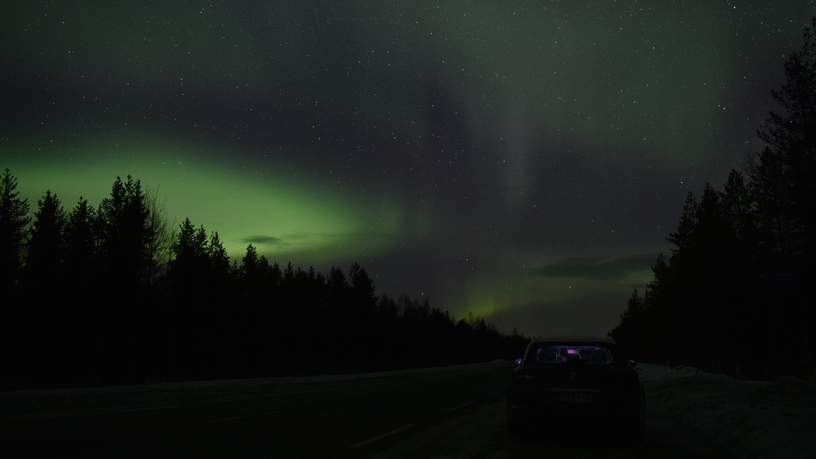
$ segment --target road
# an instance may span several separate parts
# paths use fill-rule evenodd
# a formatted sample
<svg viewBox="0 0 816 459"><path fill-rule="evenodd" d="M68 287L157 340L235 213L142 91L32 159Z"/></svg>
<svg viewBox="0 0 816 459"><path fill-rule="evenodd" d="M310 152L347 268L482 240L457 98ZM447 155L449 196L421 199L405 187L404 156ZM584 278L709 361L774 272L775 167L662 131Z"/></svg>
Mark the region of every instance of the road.
<svg viewBox="0 0 816 459"><path fill-rule="evenodd" d="M468 458L525 458L529 457L686 458L729 457L729 448L708 440L713 437L695 427L694 416L685 416L693 422L679 422L678 410L689 411L699 398L701 385L697 379L683 378L685 386L671 380L656 380L646 374L647 414L647 441L638 447L608 443L599 432L512 436L506 432L503 395L511 369L506 361L435 369L412 370L352 376L308 378L278 378L190 383L118 388L20 392L0 394L0 451L16 451L12 457L197 457L262 458L275 457ZM674 394L681 388L692 398L679 404ZM754 386L740 385L751 398L756 398ZM720 385L732 393L731 385ZM802 424L802 432L812 425ZM702 399L709 407L710 399Z"/></svg>
<svg viewBox="0 0 816 459"><path fill-rule="evenodd" d="M277 457L336 457L361 455L373 438L407 425L430 425L447 415L447 411L462 404L497 398L508 378L509 365L503 362L420 370L399 371L360 376L315 378L277 378L219 383L197 383L89 390L37 391L0 394L0 450L19 452L13 457L228 457L232 458Z"/></svg>
<svg viewBox="0 0 816 459"><path fill-rule="evenodd" d="M668 420L659 418L650 413L645 444L633 446L615 440L601 430L580 431L580 424L575 424L576 431L570 432L568 426L557 432L529 432L523 436L509 435L505 426L505 407L502 399L471 407L461 414L397 439L369 457L380 459L405 458L468 458L491 459L514 458L674 458L729 458L729 454L703 441L693 432L683 429L679 429Z"/></svg>

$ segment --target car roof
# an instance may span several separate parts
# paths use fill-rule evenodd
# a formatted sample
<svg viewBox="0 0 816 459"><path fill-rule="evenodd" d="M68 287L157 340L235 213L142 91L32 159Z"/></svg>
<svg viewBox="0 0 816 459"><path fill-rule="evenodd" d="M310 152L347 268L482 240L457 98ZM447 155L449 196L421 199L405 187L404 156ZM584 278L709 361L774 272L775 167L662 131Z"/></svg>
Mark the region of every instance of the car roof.
<svg viewBox="0 0 816 459"><path fill-rule="evenodd" d="M613 338L609 337L585 336L550 336L548 337L536 337L531 340L531 344L544 343L601 343L611 345L617 344Z"/></svg>

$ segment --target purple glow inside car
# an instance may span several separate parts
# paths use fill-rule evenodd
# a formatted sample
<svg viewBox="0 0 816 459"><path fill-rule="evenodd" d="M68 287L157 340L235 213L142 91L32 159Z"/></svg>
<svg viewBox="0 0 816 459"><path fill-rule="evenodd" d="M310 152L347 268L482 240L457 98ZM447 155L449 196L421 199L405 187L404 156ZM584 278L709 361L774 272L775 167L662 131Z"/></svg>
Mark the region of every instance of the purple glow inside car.
<svg viewBox="0 0 816 459"><path fill-rule="evenodd" d="M573 348L568 348L567 350L567 354L570 355L578 355L578 350Z"/></svg>

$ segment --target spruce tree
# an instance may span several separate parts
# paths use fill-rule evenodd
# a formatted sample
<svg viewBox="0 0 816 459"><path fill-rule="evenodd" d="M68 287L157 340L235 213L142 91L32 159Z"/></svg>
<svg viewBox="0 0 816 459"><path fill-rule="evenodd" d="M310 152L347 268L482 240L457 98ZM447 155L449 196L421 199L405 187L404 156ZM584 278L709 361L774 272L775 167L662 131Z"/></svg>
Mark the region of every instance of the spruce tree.
<svg viewBox="0 0 816 459"><path fill-rule="evenodd" d="M65 228L65 266L67 275L75 282L88 283L93 275L93 270L96 260L96 242L94 231L95 212L86 199L81 196L77 204L68 216Z"/></svg>
<svg viewBox="0 0 816 459"><path fill-rule="evenodd" d="M745 246L753 236L753 226L751 200L749 192L749 188L745 181L745 176L740 172L736 170L731 170L728 177L721 194L721 200L723 213L723 217L730 225L731 232L738 245Z"/></svg>
<svg viewBox="0 0 816 459"><path fill-rule="evenodd" d="M767 146L757 157L751 169L751 191L755 202L759 226L763 237L764 247L779 265L807 265L816 245L816 150L816 17L806 29L801 49L789 55L785 63L785 82L780 89L771 92L781 111L772 111L758 133Z"/></svg>
<svg viewBox="0 0 816 459"><path fill-rule="evenodd" d="M209 264L212 276L218 281L225 282L228 278L230 271L230 262L229 258L217 232L213 232L208 245L208 251L207 255L209 260Z"/></svg>
<svg viewBox="0 0 816 459"><path fill-rule="evenodd" d="M678 252L690 247L693 243L694 237L694 233L697 223L697 211L698 205L693 193L689 192L686 198L681 215L677 230L670 234L667 240L676 246L674 252Z"/></svg>
<svg viewBox="0 0 816 459"><path fill-rule="evenodd" d="M171 250L173 257L168 266L168 274L175 287L185 290L200 289L207 280L206 277L209 266L207 237L206 230L202 227L196 228L187 217L179 227L179 230L171 246Z"/></svg>
<svg viewBox="0 0 816 459"><path fill-rule="evenodd" d="M32 285L55 287L60 280L61 265L63 261L64 247L64 238L65 218L64 211L56 194L46 191L45 196L38 201L38 208L35 215L28 244L27 268L28 278Z"/></svg>
<svg viewBox="0 0 816 459"><path fill-rule="evenodd" d="M141 182L128 176L125 182L118 176L111 189L111 195L102 201L97 212L98 218L101 255L106 266L106 276L113 285L133 287L149 281L154 261L151 252L157 236L150 220L150 211L146 197L141 186Z"/></svg>
<svg viewBox="0 0 816 459"><path fill-rule="evenodd" d="M252 279L256 277L259 271L259 259L257 252L253 244L248 244L245 255L242 260L241 271L246 279Z"/></svg>
<svg viewBox="0 0 816 459"><path fill-rule="evenodd" d="M7 168L0 177L0 285L4 288L15 286L19 279L25 230L30 220L28 216L29 208L28 201L19 195L17 180Z"/></svg>

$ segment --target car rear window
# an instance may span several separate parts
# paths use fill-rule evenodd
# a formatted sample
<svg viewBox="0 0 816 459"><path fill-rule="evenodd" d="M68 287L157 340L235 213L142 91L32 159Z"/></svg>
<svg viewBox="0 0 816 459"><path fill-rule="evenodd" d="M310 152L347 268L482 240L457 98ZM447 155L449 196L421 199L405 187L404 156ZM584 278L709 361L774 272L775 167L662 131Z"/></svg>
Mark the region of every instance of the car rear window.
<svg viewBox="0 0 816 459"><path fill-rule="evenodd" d="M529 365L548 365L561 364L573 361L596 365L607 365L613 362L613 356L611 350L606 347L597 345L567 344L539 344L533 346L529 352L525 363Z"/></svg>

